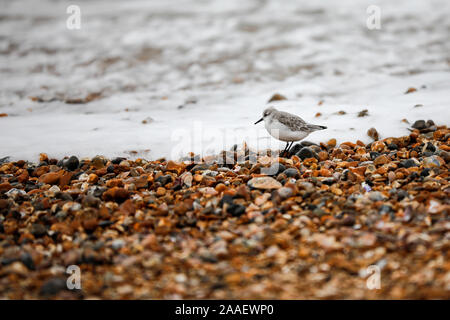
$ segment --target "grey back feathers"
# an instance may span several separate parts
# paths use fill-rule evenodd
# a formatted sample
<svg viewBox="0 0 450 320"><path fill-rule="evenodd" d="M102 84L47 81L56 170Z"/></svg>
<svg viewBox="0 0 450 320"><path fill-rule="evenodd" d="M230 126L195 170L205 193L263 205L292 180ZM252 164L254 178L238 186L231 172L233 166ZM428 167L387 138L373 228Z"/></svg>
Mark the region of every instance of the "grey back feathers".
<svg viewBox="0 0 450 320"><path fill-rule="evenodd" d="M282 124L289 128L290 130L295 131L313 132L314 131L326 129L328 127L324 126L306 123L303 119L296 115L281 111L276 110L273 106L268 108L263 111L263 118L271 117L272 122L274 119L278 121Z"/></svg>

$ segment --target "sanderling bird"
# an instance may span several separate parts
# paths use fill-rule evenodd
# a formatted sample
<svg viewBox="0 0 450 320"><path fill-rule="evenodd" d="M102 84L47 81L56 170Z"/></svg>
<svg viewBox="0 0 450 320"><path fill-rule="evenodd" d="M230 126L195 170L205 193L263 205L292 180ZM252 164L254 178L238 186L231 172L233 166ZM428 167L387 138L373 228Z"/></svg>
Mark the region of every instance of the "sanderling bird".
<svg viewBox="0 0 450 320"><path fill-rule="evenodd" d="M298 116L285 112L279 111L273 107L269 107L263 111L263 117L255 123L256 124L264 120L266 130L275 138L287 143L285 148L282 154L289 151L294 142L302 140L314 131L326 129L328 127L324 126L306 123L303 119Z"/></svg>

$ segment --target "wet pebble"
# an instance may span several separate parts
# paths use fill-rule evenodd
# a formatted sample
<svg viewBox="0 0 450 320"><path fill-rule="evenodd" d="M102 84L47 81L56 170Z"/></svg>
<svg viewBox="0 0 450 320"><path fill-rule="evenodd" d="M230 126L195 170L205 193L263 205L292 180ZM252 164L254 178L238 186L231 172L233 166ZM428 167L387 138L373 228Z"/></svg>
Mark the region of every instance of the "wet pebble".
<svg viewBox="0 0 450 320"><path fill-rule="evenodd" d="M73 171L77 169L80 163L78 158L76 156L72 156L68 159L63 161L63 167L70 171Z"/></svg>
<svg viewBox="0 0 450 320"><path fill-rule="evenodd" d="M318 158L318 155L309 147L303 147L300 151L295 154L301 159L304 160L308 158Z"/></svg>
<svg viewBox="0 0 450 320"><path fill-rule="evenodd" d="M299 171L297 169L293 168L289 168L283 171L283 173L288 177L295 178L299 178L300 176Z"/></svg>
<svg viewBox="0 0 450 320"><path fill-rule="evenodd" d="M248 185L253 188L260 189L277 189L281 187L281 183L270 177L257 177L248 181Z"/></svg>

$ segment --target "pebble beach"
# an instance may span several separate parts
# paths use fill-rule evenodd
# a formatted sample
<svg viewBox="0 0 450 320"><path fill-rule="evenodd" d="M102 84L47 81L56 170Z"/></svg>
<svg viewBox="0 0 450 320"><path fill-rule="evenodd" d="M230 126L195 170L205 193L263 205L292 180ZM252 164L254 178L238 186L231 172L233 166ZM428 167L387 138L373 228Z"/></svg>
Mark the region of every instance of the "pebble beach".
<svg viewBox="0 0 450 320"><path fill-rule="evenodd" d="M291 154L281 158L274 150L252 150L245 145L203 159L193 154L179 161L162 159L154 160L97 157L80 159L75 156L53 159L42 153L37 162L0 160L0 298L5 299L450 299L450 264L449 260L450 210L450 129L444 124L420 120L413 124L409 135L379 139L375 129L371 130L372 142L366 144L360 141L337 143L334 138L319 144L304 142L293 147ZM72 264L81 269L81 290L68 290L66 268ZM380 271L380 288L368 288L369 266Z"/></svg>

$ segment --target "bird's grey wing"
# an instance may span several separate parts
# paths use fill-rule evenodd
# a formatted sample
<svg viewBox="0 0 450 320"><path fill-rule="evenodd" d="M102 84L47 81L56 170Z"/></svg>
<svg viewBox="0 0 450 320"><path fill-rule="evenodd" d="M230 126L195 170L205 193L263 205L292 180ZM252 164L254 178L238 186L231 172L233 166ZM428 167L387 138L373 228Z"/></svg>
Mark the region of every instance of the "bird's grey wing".
<svg viewBox="0 0 450 320"><path fill-rule="evenodd" d="M307 124L304 120L299 117L295 115L290 114L286 112L279 112L277 116L277 120L281 123L288 127L293 131L310 131L308 128Z"/></svg>
<svg viewBox="0 0 450 320"><path fill-rule="evenodd" d="M326 126L311 124L306 124L306 125L310 132L320 130L327 129L327 127Z"/></svg>

